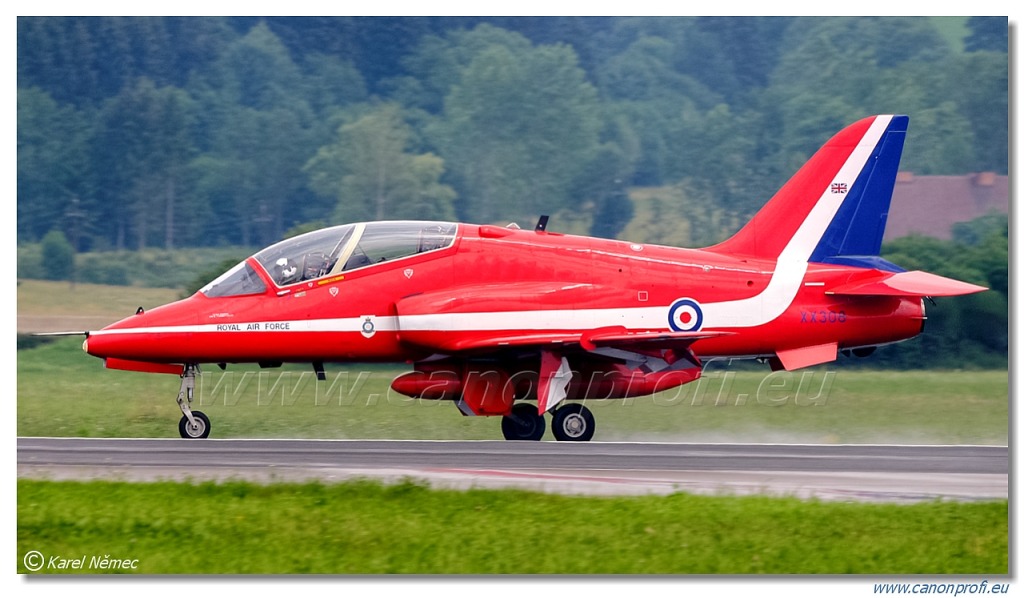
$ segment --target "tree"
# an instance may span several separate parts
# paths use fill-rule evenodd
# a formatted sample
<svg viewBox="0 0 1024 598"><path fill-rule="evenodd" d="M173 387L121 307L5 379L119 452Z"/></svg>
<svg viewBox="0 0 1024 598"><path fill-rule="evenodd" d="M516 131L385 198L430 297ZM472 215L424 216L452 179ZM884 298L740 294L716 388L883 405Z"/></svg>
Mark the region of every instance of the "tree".
<svg viewBox="0 0 1024 598"><path fill-rule="evenodd" d="M179 226L178 219L182 200L181 195L185 185L186 168L194 152L194 125L196 121L193 102L186 92L180 89L167 87L162 89L158 94L154 117L157 119L153 130L158 139L150 157L151 168L159 174L159 189L155 196L160 197L163 204L163 222L162 227L164 232L163 247L169 249L174 247Z"/></svg>
<svg viewBox="0 0 1024 598"><path fill-rule="evenodd" d="M957 96L972 94L957 66L957 59L930 19L881 17L859 18L801 18L788 29L790 40L762 102L763 111L779 115L765 120L776 128L767 134L778 140L778 147L765 164L778 176L794 171L822 142L846 124L869 115L884 113L907 114L912 118L902 168L930 174L958 174L969 170L976 160L975 135L978 128L965 114L964 103ZM998 80L984 92L997 99L987 99L989 107L1007 93L997 91ZM994 77L987 73L986 84Z"/></svg>
<svg viewBox="0 0 1024 598"><path fill-rule="evenodd" d="M593 218L588 234L606 238L615 238L632 218L634 214L634 207L627 194L627 183L631 178L633 171L631 161L617 143L605 142L595 153L592 160L581 173L572 193L583 202L594 204Z"/></svg>
<svg viewBox="0 0 1024 598"><path fill-rule="evenodd" d="M57 230L52 230L43 237L42 244L42 268L44 277L49 280L70 280L74 271L74 250L64 234Z"/></svg>
<svg viewBox="0 0 1024 598"><path fill-rule="evenodd" d="M17 22L18 130L18 239L36 241L54 226L63 230L77 250L103 246L126 247L270 243L297 224L340 218L373 218L378 213L447 214L478 221L534 220L541 213L576 215L574 231L617 235L636 195L621 186L663 186L665 226L679 226L683 201L700 215L687 214L688 239L701 239L748 215L830 136L853 120L883 112L912 116L902 167L921 174L1006 173L1009 165L1008 34L1006 18L963 18L970 31L964 53L953 52L930 18L858 17L541 18L521 17L368 18L20 17ZM314 171L302 169L320 149L338 145L342 125L350 141L380 130L406 129L399 160L403 174L377 193L367 174L345 169L367 156L337 156L328 192L311 190ZM381 107L382 98L398 107L401 125L355 124ZM651 212L637 203L638 219Z"/></svg>
<svg viewBox="0 0 1024 598"><path fill-rule="evenodd" d="M17 231L20 240L38 240L58 222L64 219L72 200L77 200L79 209L90 208L93 177L89 167L89 144L92 133L89 117L72 107L58 104L49 94L37 88L25 88L17 91ZM76 224L87 225L92 223L76 221Z"/></svg>
<svg viewBox="0 0 1024 598"><path fill-rule="evenodd" d="M989 287L988 291L961 297L943 298L927 306L928 322L919 340L899 345L885 354L892 362L903 367L966 366L1003 367L1006 362L1009 335L1008 316L1008 221L1005 215L987 215L955 227L954 240L948 241L912 235L883 244L883 257L907 269L925 271Z"/></svg>
<svg viewBox="0 0 1024 598"><path fill-rule="evenodd" d="M454 217L452 203L455 197L453 189L439 182L445 170L443 160L430 153L415 155L407 151L411 144L412 130L402 119L400 108L392 103L377 107L339 128L334 142L321 148L304 168L310 178L310 185L318 194L336 199L334 219L343 222L390 219L450 219Z"/></svg>
<svg viewBox="0 0 1024 598"><path fill-rule="evenodd" d="M976 16L969 18L967 23L970 33L965 40L965 48L967 52L990 51L1006 54L1008 50L1008 36L1009 26L1007 17L996 17Z"/></svg>
<svg viewBox="0 0 1024 598"><path fill-rule="evenodd" d="M673 159L670 172L677 179L686 180L691 191L707 199L710 204L719 207L743 221L760 208L774 190L761 188L752 193L751 183L758 180L756 173L759 123L755 114L735 114L727 105L721 104L706 112L684 114L682 132L673 142ZM709 244L722 240L714 237L718 231L706 226L701 228L712 237L692 239L697 244ZM708 217L711 210L703 210L700 215Z"/></svg>
<svg viewBox="0 0 1024 598"><path fill-rule="evenodd" d="M203 213L207 234L220 242L250 246L267 244L280 238L283 232L295 223L308 219L305 209L306 191L301 168L307 156L309 131L301 120L302 115L288 108L260 110L242 106L225 107L221 121L214 134L214 147L191 162L190 169L197 193L206 207Z"/></svg>
<svg viewBox="0 0 1024 598"><path fill-rule="evenodd" d="M18 22L18 61L19 85L23 87L36 86L47 91L57 100L80 108L98 106L138 78L146 77L159 86L184 86L190 71L206 64L234 35L223 18L201 17L19 17Z"/></svg>
<svg viewBox="0 0 1024 598"><path fill-rule="evenodd" d="M577 64L572 48L559 45L513 50L503 45L494 45L480 51L460 73L459 81L446 96L443 115L429 130L430 136L451 168L460 188L460 197L472 198L459 205L461 216L473 221L486 222L509 219L528 219L572 205L571 191L574 181L590 161L598 145L601 122L597 93Z"/></svg>
<svg viewBox="0 0 1024 598"><path fill-rule="evenodd" d="M261 110L284 106L297 99L294 94L301 89L301 72L286 48L265 23L260 22L242 37L228 45L209 67L199 72L194 86L198 95L214 96L222 104L243 106Z"/></svg>
<svg viewBox="0 0 1024 598"><path fill-rule="evenodd" d="M983 275L989 287L1008 297L1008 258L1009 250L1008 215L996 211L967 222L953 224L953 241L969 248L958 253L962 259L968 261Z"/></svg>
<svg viewBox="0 0 1024 598"><path fill-rule="evenodd" d="M952 87L950 95L958 111L967 122L973 133L972 140L973 160L960 165L961 171L991 171L1007 174L1009 164L1009 79L1008 56L1006 52L985 52L979 51L968 54L951 66L948 76L957 83Z"/></svg>
<svg viewBox="0 0 1024 598"><path fill-rule="evenodd" d="M961 173L974 162L974 131L953 102L948 101L928 107L921 106L908 111L912 114L904 148L904 157L901 161L901 169L925 175Z"/></svg>
<svg viewBox="0 0 1024 598"><path fill-rule="evenodd" d="M691 77L681 73L673 66L675 47L670 41L659 37L641 36L622 52L613 56L601 66L599 78L608 107L608 112L629 125L639 141L640 154L635 155L634 184L656 185L670 179L669 168L678 158L673 151L672 139L680 136L681 116L688 111L698 111L713 105L718 101L718 96Z"/></svg>
<svg viewBox="0 0 1024 598"><path fill-rule="evenodd" d="M739 109L749 109L745 102L755 91L768 85L771 74L775 69L783 49L780 41L793 21L792 17L707 17L698 17L683 41L687 67L686 72L724 96L725 102Z"/></svg>
<svg viewBox="0 0 1024 598"><path fill-rule="evenodd" d="M527 51L531 46L529 40L520 34L486 24L482 24L470 30L453 29L445 36L428 35L423 37L414 50L402 62L410 76L396 77L385 82L383 86L392 90L390 98L404 106L423 109L432 114L443 113L445 97L459 81L463 70L485 49L497 46L504 47L515 53Z"/></svg>
<svg viewBox="0 0 1024 598"><path fill-rule="evenodd" d="M193 139L195 116L193 103L185 91L171 87L157 88L151 80L143 78L135 82L105 104L102 111L100 128L97 134L94 155L94 167L102 173L103 213L118 249L124 248L130 238L139 249L155 244L170 248L174 246L177 218L187 164L195 147ZM162 238L160 243L152 243L153 233Z"/></svg>
<svg viewBox="0 0 1024 598"><path fill-rule="evenodd" d="M1009 218L1007 214L996 212L991 212L967 222L961 222L953 224L951 230L954 241L965 245L976 246L993 236L1004 238L1008 238L1008 230Z"/></svg>
<svg viewBox="0 0 1024 598"><path fill-rule="evenodd" d="M337 57L324 54L317 53L306 56L303 62L304 85L308 88L305 94L315 112L323 117L333 110L359 102L367 101L366 85L361 75L352 64Z"/></svg>
<svg viewBox="0 0 1024 598"><path fill-rule="evenodd" d="M279 239L284 230L309 217L306 206L311 195L305 186L301 168L312 152L315 118L306 96L308 88L300 70L286 48L265 23L259 22L243 36L230 43L210 65L196 74L189 87L200 106L201 121L200 154L190 165L197 195L201 200L209 237L218 241L249 246L266 244Z"/></svg>

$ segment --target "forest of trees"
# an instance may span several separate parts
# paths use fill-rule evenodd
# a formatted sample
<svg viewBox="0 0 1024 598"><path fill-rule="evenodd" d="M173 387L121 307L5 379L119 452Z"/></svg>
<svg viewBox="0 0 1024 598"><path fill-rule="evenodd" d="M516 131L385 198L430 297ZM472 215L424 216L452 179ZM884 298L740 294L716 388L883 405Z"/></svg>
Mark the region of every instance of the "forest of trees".
<svg viewBox="0 0 1024 598"><path fill-rule="evenodd" d="M53 229L64 233L76 251L204 246L263 246L292 231L320 224L376 219L431 218L477 222L534 221L540 213L591 214L588 233L615 237L632 215L628 188L674 185L699 204L734 216L736 223L748 216L828 137L849 122L876 113L906 113L912 119L902 167L923 175L1008 170L1008 72L1006 19L720 17L678 18L357 18L22 17L18 19L18 241L37 242ZM951 36L942 27L960 25L963 34Z"/></svg>
<svg viewBox="0 0 1024 598"><path fill-rule="evenodd" d="M666 189L632 240L657 243L684 227L693 239L709 245L734 231L829 137L849 122L880 112L912 117L901 167L919 174L1008 173L1008 23L1006 18L786 17L339 18L23 17L17 21L17 227L20 270L55 278L80 278L89 267L96 282L131 283L122 259L103 262L104 251L164 251L156 263L168 266L174 250L197 247L245 253L296 232L335 223L383 219L448 219L481 223L534 222L539 214L553 214L553 229L616 238L634 218L635 198L645 189ZM886 244L883 254L897 264L984 284L994 291L929 305L929 325L920 339L882 351L871 363L904 367L1005 366L1008 347L1008 224L1004 215L959 225L952 242L913 237Z"/></svg>

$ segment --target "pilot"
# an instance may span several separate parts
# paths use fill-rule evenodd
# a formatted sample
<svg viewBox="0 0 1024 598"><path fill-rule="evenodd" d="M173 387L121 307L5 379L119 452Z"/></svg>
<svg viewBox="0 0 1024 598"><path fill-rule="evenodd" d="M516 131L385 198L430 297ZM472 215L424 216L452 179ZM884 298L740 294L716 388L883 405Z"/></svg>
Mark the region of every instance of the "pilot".
<svg viewBox="0 0 1024 598"><path fill-rule="evenodd" d="M286 258L280 258L275 264L274 278L277 280L279 285L284 286L298 281L300 273L298 268L294 262Z"/></svg>

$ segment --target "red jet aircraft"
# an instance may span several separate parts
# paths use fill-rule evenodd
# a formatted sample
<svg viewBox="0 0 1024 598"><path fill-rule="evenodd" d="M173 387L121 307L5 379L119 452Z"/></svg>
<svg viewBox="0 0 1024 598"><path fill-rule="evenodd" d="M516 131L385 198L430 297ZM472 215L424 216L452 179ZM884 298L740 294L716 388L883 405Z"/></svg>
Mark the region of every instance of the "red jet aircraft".
<svg viewBox="0 0 1024 598"><path fill-rule="evenodd" d="M539 440L545 431L545 413L552 412L552 431L557 440L590 441L596 428L591 411L577 400L643 396L690 382L701 376L702 360L719 356L767 359L773 368L790 370L833 361L841 350L863 356L879 346L920 334L926 319L923 298L974 293L981 287L918 271L906 271L878 256L908 122L907 116L882 115L859 120L832 137L739 232L719 245L697 250L550 233L543 217L536 229L420 221L384 221L335 226L281 241L238 264L189 298L134 315L88 335L83 349L105 361L106 368L180 374L181 437L202 439L210 434L209 418L190 407L199 364L256 363L269 368L287 362L311 363L322 380L325 362L407 362L413 370L394 379L391 389L414 398L453 401L464 415L500 416L505 439Z"/></svg>

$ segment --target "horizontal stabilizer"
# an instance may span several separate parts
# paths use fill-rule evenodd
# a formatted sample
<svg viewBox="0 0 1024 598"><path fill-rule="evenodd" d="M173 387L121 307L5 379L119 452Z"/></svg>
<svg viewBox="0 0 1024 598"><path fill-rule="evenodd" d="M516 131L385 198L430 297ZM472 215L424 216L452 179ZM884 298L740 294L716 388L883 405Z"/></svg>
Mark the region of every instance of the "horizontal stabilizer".
<svg viewBox="0 0 1024 598"><path fill-rule="evenodd" d="M883 273L879 276L842 285L826 291L827 295L912 296L933 297L962 295L980 292L988 289L984 287L920 271L909 271L896 273Z"/></svg>

